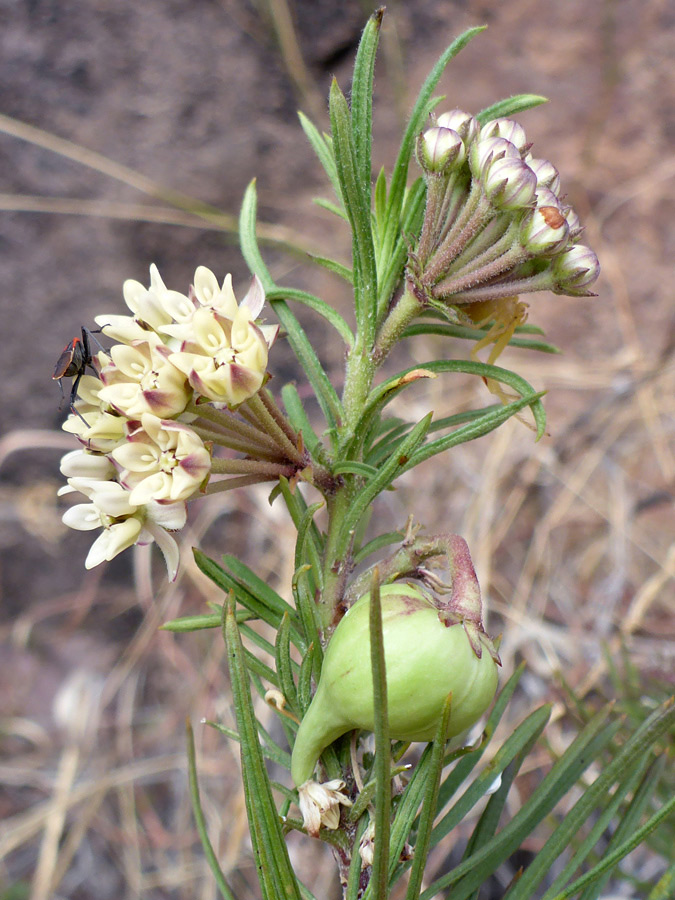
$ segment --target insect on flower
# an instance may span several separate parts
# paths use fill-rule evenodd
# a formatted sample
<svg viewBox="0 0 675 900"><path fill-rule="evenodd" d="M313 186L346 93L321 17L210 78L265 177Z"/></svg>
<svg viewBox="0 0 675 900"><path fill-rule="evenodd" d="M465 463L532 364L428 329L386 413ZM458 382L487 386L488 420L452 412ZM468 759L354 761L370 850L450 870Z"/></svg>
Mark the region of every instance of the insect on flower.
<svg viewBox="0 0 675 900"><path fill-rule="evenodd" d="M80 382L88 367L98 374L93 364L91 349L90 338L94 341L103 349L91 331L81 326L81 337L75 337L66 345L57 362L54 370L53 379L58 381L63 396L62 379L69 377L73 378L69 402L69 408L74 413L81 416L77 411L74 405L77 395Z"/></svg>

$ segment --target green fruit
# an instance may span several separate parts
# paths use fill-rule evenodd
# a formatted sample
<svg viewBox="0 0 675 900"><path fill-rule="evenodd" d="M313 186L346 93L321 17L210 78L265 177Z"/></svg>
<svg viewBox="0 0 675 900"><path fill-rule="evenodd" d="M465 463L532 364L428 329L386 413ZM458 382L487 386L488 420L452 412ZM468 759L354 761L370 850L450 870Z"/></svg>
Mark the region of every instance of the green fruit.
<svg viewBox="0 0 675 900"><path fill-rule="evenodd" d="M462 624L444 625L439 618L439 610L427 593L410 584L392 584L381 587L382 624L388 691L388 714L391 739L410 741L433 740L447 695L452 692L451 709L447 738L457 735L477 721L491 703L497 687L497 665L484 645L479 659ZM353 729L374 730L374 715L369 626L370 593L360 598L339 623L326 650L318 689L298 731L293 751L291 775L298 786L311 777L318 758L326 747L344 733Z"/></svg>

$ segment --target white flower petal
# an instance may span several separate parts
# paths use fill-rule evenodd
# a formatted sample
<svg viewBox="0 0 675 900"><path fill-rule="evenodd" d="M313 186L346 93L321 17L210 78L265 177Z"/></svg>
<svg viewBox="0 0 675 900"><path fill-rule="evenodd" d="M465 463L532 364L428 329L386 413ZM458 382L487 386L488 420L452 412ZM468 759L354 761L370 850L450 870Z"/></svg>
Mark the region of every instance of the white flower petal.
<svg viewBox="0 0 675 900"><path fill-rule="evenodd" d="M100 510L92 503L86 504L78 504L66 510L62 517L64 524L73 529L83 531L93 530L101 527L102 523Z"/></svg>
<svg viewBox="0 0 675 900"><path fill-rule="evenodd" d="M179 530L183 528L187 519L187 511L185 502L163 503L152 501L145 506L146 516L146 528L152 523L155 523L163 528L170 530Z"/></svg>
<svg viewBox="0 0 675 900"><path fill-rule="evenodd" d="M175 539L165 530L152 522L146 521L145 528L151 534L164 556L168 575L170 581L175 581L179 564L179 548Z"/></svg>

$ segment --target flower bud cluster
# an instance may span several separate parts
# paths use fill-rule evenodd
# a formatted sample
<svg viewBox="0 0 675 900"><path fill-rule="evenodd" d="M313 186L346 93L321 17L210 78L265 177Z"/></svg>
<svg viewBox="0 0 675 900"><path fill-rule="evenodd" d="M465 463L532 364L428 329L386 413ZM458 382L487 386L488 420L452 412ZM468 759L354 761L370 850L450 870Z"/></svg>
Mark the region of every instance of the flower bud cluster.
<svg viewBox="0 0 675 900"><path fill-rule="evenodd" d="M461 320L466 305L509 298L522 293L544 290L575 296L592 296L590 288L599 275L599 263L593 251L578 243L582 230L578 217L560 193L560 177L555 167L547 160L534 157L523 128L515 121L501 117L482 125L468 113L458 110L441 114L434 125L417 138L417 158L424 171L428 187L425 217L419 243L409 256L408 279L411 290L422 304L452 307Z"/></svg>
<svg viewBox="0 0 675 900"><path fill-rule="evenodd" d="M220 286L212 272L199 266L188 295L167 289L154 264L149 289L132 279L125 282L122 293L132 315L102 315L95 318L102 334L118 342L90 361L98 376L81 374L77 382L78 396L63 428L77 437L83 447L64 456L60 468L68 483L59 493L80 492L89 501L68 508L63 522L78 530L102 529L84 563L88 569L134 545L155 541L164 553L170 577L176 577L179 547L170 533L183 527L186 520L186 501L201 494L280 477L280 473L292 478L307 462L297 437L264 387L269 351L278 329L257 322L266 296L257 277L240 305L236 301L229 274ZM215 457L214 445L245 454L245 459ZM225 480L212 480L213 475L235 476Z"/></svg>

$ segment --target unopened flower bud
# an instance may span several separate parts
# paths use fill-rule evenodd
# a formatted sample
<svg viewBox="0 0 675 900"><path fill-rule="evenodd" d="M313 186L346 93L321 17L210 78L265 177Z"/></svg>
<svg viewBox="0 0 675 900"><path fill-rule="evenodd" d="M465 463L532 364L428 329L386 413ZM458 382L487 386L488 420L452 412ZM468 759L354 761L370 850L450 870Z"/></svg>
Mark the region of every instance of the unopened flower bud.
<svg viewBox="0 0 675 900"><path fill-rule="evenodd" d="M595 253L589 248L583 245L577 244L555 258L552 264L551 271L556 283L555 292L575 296L588 296L592 294L588 289L598 278L600 271L599 261Z"/></svg>
<svg viewBox="0 0 675 900"><path fill-rule="evenodd" d="M440 115L437 120L437 124L442 127L451 129L458 133L464 142L465 146L468 148L478 136L480 129L480 125L475 117L459 109L456 109Z"/></svg>
<svg viewBox="0 0 675 900"><path fill-rule="evenodd" d="M480 178L488 167L497 160L505 158L514 158L520 160L520 155L514 144L501 137L492 137L488 138L478 138L471 146L469 154L469 162L472 174L476 178Z"/></svg>
<svg viewBox="0 0 675 900"><path fill-rule="evenodd" d="M551 206L542 206L528 212L520 225L519 236L522 246L534 255L539 256L549 256L558 253L565 248L569 239L569 228L566 220L557 207Z"/></svg>
<svg viewBox="0 0 675 900"><path fill-rule="evenodd" d="M556 195L560 189L560 178L557 168L549 161L542 158L536 158L530 157L525 160L527 164L535 174L537 178L538 188L543 187L550 189Z"/></svg>
<svg viewBox="0 0 675 900"><path fill-rule="evenodd" d="M491 702L497 686L497 665L489 650L490 642L484 634L485 646L480 644L477 627L467 623L450 624L428 593L410 584L392 584L381 587L382 628L387 680L389 735L395 740L428 741L434 738L448 694L453 694L447 737L459 734L475 722L485 711ZM308 780L323 749L344 733L353 729L375 730L375 719L369 631L370 593L366 593L351 607L334 632L325 654L319 686L297 734L292 756L291 774L297 786Z"/></svg>
<svg viewBox="0 0 675 900"><path fill-rule="evenodd" d="M466 158L466 151L462 139L458 133L450 128L434 126L423 133L418 141L417 148L418 161L425 172L437 175L446 175L453 169L462 165Z"/></svg>
<svg viewBox="0 0 675 900"><path fill-rule="evenodd" d="M93 479L99 481L103 481L113 478L116 473L115 467L107 456L84 449L79 449L68 453L62 457L60 464L60 471L67 479L76 477Z"/></svg>
<svg viewBox="0 0 675 900"><path fill-rule="evenodd" d="M520 153L526 152L530 145L527 140L525 132L521 125L514 120L506 118L499 118L487 123L481 130L481 139L492 137L500 137L505 139L514 144Z"/></svg>
<svg viewBox="0 0 675 900"><path fill-rule="evenodd" d="M570 242L575 243L584 231L584 226L582 226L579 216L572 207L563 208L563 215L565 216L569 229L569 236Z"/></svg>
<svg viewBox="0 0 675 900"><path fill-rule="evenodd" d="M520 158L503 158L492 162L486 170L483 181L485 192L492 205L498 209L510 211L525 208L533 204L536 194L536 176Z"/></svg>
<svg viewBox="0 0 675 900"><path fill-rule="evenodd" d="M536 203L537 207L553 207L562 212L562 206L558 197L553 191L548 188L538 185L536 193Z"/></svg>

